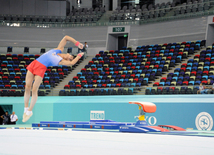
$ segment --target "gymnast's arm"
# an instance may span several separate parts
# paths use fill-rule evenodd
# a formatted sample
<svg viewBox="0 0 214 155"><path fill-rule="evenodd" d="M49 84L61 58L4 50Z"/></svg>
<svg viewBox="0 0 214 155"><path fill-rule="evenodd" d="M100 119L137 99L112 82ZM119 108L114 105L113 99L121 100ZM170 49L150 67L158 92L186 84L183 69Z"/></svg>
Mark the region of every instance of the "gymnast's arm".
<svg viewBox="0 0 214 155"><path fill-rule="evenodd" d="M78 41L77 41L73 38L69 36L66 35L60 42L57 48L55 49L58 49L62 51L63 52L65 46L68 40L69 41L73 43L78 46L78 48L82 49L83 48L83 44L79 43L78 45Z"/></svg>
<svg viewBox="0 0 214 155"><path fill-rule="evenodd" d="M74 59L71 61L66 60L62 59L59 63L59 65L62 65L71 66L77 63L78 61L78 60L82 57L78 55L80 54L78 54L75 59ZM85 54L83 53L79 53L83 56Z"/></svg>

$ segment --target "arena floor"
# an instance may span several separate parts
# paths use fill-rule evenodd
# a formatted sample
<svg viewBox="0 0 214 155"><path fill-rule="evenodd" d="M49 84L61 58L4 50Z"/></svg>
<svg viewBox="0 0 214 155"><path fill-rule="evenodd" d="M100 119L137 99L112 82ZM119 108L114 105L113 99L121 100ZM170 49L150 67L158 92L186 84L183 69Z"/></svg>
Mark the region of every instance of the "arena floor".
<svg viewBox="0 0 214 155"><path fill-rule="evenodd" d="M98 154L107 155L112 154L131 155L136 154L163 155L161 154L179 155L192 154L196 155L207 154L205 155L213 154L214 150L213 143L214 145L214 132L199 132L193 131L197 134L175 135L156 134L130 133L122 133L114 131L110 132L106 131L100 132L102 130L80 131L76 129L64 131L54 130L42 130L38 128L37 130L17 129L0 129L0 155L29 155L48 154L52 155L65 154L74 154L78 155L87 154L87 155L94 154L92 155Z"/></svg>

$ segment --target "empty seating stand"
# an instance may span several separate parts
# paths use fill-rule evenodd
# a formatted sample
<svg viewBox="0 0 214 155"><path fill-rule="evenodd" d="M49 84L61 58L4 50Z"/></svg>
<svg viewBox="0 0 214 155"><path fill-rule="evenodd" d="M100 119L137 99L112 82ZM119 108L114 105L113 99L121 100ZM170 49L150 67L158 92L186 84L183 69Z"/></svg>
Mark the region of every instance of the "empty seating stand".
<svg viewBox="0 0 214 155"><path fill-rule="evenodd" d="M166 13L170 11L171 4L171 2L167 2L169 3L155 4L157 5L149 4L147 7L147 4L143 5L144 6L137 5L136 7L130 6L129 7L125 6L122 9L120 6L116 8L116 9L112 14L109 19L111 22L118 21L130 21L141 20L145 20L153 18L164 17Z"/></svg>
<svg viewBox="0 0 214 155"><path fill-rule="evenodd" d="M78 23L97 22L105 12L105 8L103 7L98 7L94 9L93 8L87 9L89 8L81 8L72 10L68 16L62 16L64 17L58 16L40 16L34 15L36 16L30 15L0 15L0 21L13 22L20 22L43 23Z"/></svg>
<svg viewBox="0 0 214 155"><path fill-rule="evenodd" d="M99 88L98 90L112 89L119 88L134 88L139 89L143 87L141 86L146 86L153 81L159 76L163 73L174 67L176 63L180 63L185 57L186 59L188 55L194 54L195 50L199 50L202 43L202 41L195 42L186 42L178 43L160 44L143 46L139 46L135 49L125 47L121 50L100 51L87 65L78 72L76 76L71 79L67 85L65 85L64 89L70 89L66 91L74 89L85 89L87 90ZM159 84L162 86L165 86L166 77L163 83ZM166 83L166 85L170 85L170 83ZM64 90L60 92L63 94ZM71 92L77 95L77 93Z"/></svg>
<svg viewBox="0 0 214 155"><path fill-rule="evenodd" d="M168 77L163 77L160 82L156 82L153 84L154 88L150 88L149 87L145 94L151 94L149 95L156 94L197 94L197 91L201 82L205 85L206 85L208 79L210 79L212 84L213 83L214 77L214 53L213 46L207 47L207 49L200 52L200 54L195 54L194 59L190 59L185 63L181 64L181 68L176 68L174 69L174 73L170 73L166 76ZM205 41L197 41L196 43L204 44ZM161 88L163 89L160 91L157 90ZM161 86L165 86L165 87L159 87Z"/></svg>
<svg viewBox="0 0 214 155"><path fill-rule="evenodd" d="M25 81L26 71L26 67L34 60L40 56L41 55L35 54L0 54L0 95L3 96L23 96L24 94ZM40 96L44 96L48 94L52 88L53 88L66 76L70 73L73 68L69 66L58 66L54 67L48 67L48 68L44 76L42 83L39 88L38 95ZM77 64L78 65L79 61Z"/></svg>
<svg viewBox="0 0 214 155"><path fill-rule="evenodd" d="M190 14L192 13L194 14L198 12L200 13L201 12L205 12L209 10L213 5L213 2L211 2L208 0L203 1L203 0L196 1L194 0L188 0L187 3L183 3L182 5L177 6L174 10L174 15L177 16L186 14Z"/></svg>
<svg viewBox="0 0 214 155"><path fill-rule="evenodd" d="M115 9L109 19L110 22L133 21L147 21L153 19L168 17L177 16L183 17L181 16L186 15L197 15L197 13L202 13L201 15L205 12L206 12L213 8L214 4L212 0L197 0L199 1L193 0L187 0L187 3L180 4L180 2L176 1L164 3L154 5L152 4L147 5L147 4L141 5L143 6L137 5L136 7L130 6L123 6L123 8L120 7L120 6Z"/></svg>

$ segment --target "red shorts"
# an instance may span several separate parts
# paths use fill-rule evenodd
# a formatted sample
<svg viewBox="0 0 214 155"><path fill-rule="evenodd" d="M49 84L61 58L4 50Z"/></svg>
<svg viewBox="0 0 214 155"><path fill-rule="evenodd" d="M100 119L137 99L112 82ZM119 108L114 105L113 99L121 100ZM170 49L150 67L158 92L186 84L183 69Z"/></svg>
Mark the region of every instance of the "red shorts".
<svg viewBox="0 0 214 155"><path fill-rule="evenodd" d="M30 63L26 69L32 73L32 74L40 76L43 78L45 73L47 69L47 67L38 61L36 60L34 60L34 61Z"/></svg>

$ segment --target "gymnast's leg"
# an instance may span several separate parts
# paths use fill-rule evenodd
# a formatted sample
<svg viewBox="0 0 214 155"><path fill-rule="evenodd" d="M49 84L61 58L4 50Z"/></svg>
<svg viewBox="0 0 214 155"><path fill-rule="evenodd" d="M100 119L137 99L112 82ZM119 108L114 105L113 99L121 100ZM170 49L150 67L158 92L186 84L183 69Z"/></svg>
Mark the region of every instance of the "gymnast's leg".
<svg viewBox="0 0 214 155"><path fill-rule="evenodd" d="M25 80L26 84L25 87L24 102L25 106L24 104L24 113L26 113L28 109L29 102L31 89L34 78L34 75L29 71L28 70L26 76Z"/></svg>
<svg viewBox="0 0 214 155"><path fill-rule="evenodd" d="M33 112L32 111L34 106L37 100L38 96L38 90L41 83L42 83L43 77L36 75L35 78L35 80L33 84L32 91L32 96L30 106L28 110L29 111Z"/></svg>
<svg viewBox="0 0 214 155"><path fill-rule="evenodd" d="M36 75L35 76L35 77L32 89L32 96L29 109L25 112L27 113L24 113L23 120L23 122L25 122L31 117L33 113L32 112L34 106L37 100L38 96L38 90L41 83L43 79L43 77ZM25 106L29 106L28 105L27 100L26 102ZM27 98L26 96L26 101L27 99ZM29 102L29 99L28 100Z"/></svg>

